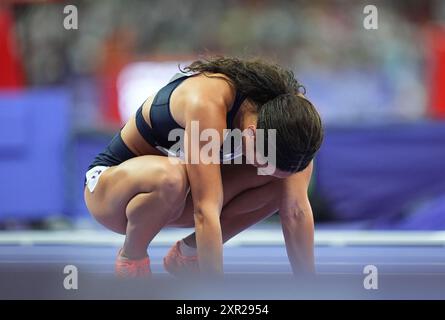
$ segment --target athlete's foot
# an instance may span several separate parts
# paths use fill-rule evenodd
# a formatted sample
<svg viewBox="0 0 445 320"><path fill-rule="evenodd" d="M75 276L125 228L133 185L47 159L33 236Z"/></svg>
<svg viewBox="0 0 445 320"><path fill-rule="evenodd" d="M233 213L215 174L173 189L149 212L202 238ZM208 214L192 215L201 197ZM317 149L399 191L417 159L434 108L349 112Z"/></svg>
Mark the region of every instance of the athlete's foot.
<svg viewBox="0 0 445 320"><path fill-rule="evenodd" d="M115 275L120 278L131 278L150 277L151 275L150 261L148 256L144 258L138 259L129 259L123 256L122 255L122 248L117 255L115 266Z"/></svg>
<svg viewBox="0 0 445 320"><path fill-rule="evenodd" d="M169 251L163 260L164 264L164 268L171 274L177 276L194 274L198 274L199 270L198 260L197 256L186 256L182 254L180 247L180 241L177 241L173 247Z"/></svg>

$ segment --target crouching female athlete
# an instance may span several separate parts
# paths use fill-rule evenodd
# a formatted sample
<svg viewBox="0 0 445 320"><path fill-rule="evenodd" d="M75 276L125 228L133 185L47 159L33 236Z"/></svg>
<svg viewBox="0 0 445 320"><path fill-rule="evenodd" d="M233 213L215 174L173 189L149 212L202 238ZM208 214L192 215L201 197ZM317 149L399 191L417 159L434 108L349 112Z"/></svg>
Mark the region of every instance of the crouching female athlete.
<svg viewBox="0 0 445 320"><path fill-rule="evenodd" d="M314 107L300 92L301 86L290 72L277 65L258 60L243 60L225 57L194 61L186 68L187 74L179 74L154 96L148 98L136 113L114 137L105 150L96 157L88 169L84 194L87 207L96 220L112 231L126 235L125 241L117 256L115 269L117 276L130 277L151 275L150 262L147 252L148 245L163 227L194 227L196 231L175 244L164 259L164 268L175 275L193 272L214 276L223 274L223 243L247 228L279 211L288 256L294 273L310 273L314 271L313 239L314 235L313 217L307 193L312 170L312 160L322 141L323 131L319 115ZM245 147L233 147L230 153L224 153L222 148L219 156L226 160L242 156L243 164L190 162L190 152L185 152L186 157L170 157L173 143L169 137L171 130L183 128L190 137L193 122L199 123L199 134L208 129L215 129L224 143L224 129L239 129L249 134L243 136L243 146L257 139L257 129L275 129L276 170L268 175L258 174L258 161L245 161ZM184 149L191 150L190 142L185 144ZM198 149L208 142L198 142Z"/></svg>

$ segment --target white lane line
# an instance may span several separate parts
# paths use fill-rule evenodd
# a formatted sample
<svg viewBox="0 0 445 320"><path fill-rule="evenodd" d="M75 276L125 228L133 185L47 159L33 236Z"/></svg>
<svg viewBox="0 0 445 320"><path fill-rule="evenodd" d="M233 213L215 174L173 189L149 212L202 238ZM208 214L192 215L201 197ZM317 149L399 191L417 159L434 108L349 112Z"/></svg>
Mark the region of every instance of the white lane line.
<svg viewBox="0 0 445 320"><path fill-rule="evenodd" d="M348 246L375 245L382 246L389 245L412 246L445 246L445 231L386 231L340 230L336 231L318 230L315 234L315 244L321 246ZM76 230L72 231L8 231L0 232L0 244L17 244L21 245L44 244L60 244L95 245L121 245L124 239L124 236L105 231L87 230ZM238 246L242 245L249 246L256 246L260 245L269 246L282 246L284 243L282 232L278 227L273 229L255 229L247 230L228 242L226 246ZM159 233L152 243L154 245L172 245L176 240L180 239L190 233L193 229L166 229Z"/></svg>

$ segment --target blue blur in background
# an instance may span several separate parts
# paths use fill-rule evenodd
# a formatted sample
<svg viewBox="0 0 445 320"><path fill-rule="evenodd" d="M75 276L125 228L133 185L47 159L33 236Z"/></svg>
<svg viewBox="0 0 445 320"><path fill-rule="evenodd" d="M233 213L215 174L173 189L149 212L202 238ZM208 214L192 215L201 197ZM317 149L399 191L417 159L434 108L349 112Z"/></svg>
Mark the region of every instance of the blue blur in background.
<svg viewBox="0 0 445 320"><path fill-rule="evenodd" d="M67 198L66 194L68 179L66 162L70 124L69 112L70 108L70 95L66 89L53 88L41 90L32 90L20 92L3 93L0 97L0 175L1 179L0 190L1 197L0 206L0 219L19 219L40 218L50 214L68 213Z"/></svg>

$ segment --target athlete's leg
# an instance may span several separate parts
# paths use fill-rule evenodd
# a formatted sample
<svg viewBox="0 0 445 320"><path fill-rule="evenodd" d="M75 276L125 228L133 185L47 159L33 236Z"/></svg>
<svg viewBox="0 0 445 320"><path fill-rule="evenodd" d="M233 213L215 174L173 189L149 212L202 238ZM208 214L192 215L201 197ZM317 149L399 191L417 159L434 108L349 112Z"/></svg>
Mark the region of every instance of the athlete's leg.
<svg viewBox="0 0 445 320"><path fill-rule="evenodd" d="M235 196L223 209L220 221L221 221L222 235L224 243L244 230L268 217L278 211L279 204L278 191L280 182L279 180L275 180L259 187L248 189ZM188 246L196 247L196 243L195 232L183 239Z"/></svg>
<svg viewBox="0 0 445 320"><path fill-rule="evenodd" d="M85 198L88 209L95 218L106 227L118 233L126 234L125 243L122 250L121 255L130 259L139 259L146 256L148 244L161 229L172 220L176 219L183 210L189 188L184 164L178 163L172 164L169 158L156 156L143 156L131 159L115 167L110 168L103 173L93 193L85 187Z"/></svg>

